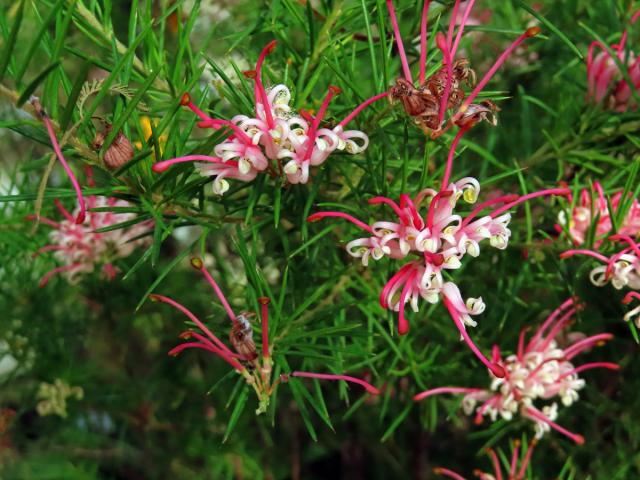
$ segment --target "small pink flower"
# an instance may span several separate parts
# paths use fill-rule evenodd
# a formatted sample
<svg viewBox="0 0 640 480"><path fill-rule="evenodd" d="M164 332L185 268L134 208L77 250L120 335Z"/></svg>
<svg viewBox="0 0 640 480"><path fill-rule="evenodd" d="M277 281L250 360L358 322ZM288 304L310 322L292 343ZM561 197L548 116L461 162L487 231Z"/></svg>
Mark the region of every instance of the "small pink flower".
<svg viewBox="0 0 640 480"><path fill-rule="evenodd" d="M170 305L185 315L202 333L192 330L184 331L179 337L188 341L177 346L170 351L169 355L176 356L184 350L192 348L201 349L214 354L234 368L255 391L259 401L259 405L256 414L264 413L268 407L271 395L280 383L289 381L289 377L302 377L326 380L340 380L361 385L369 394L378 395L380 390L363 380L351 376L297 371L272 380L272 352L269 342L268 306L270 299L266 297L258 298L261 308L261 355L259 355L253 338L253 327L247 314L236 315L222 291L199 258L192 258L191 263L196 270L200 271L207 282L213 289L231 320L231 330L228 338L235 352L222 342L203 322L184 306L168 297L155 294L149 296L154 301L159 301Z"/></svg>
<svg viewBox="0 0 640 480"><path fill-rule="evenodd" d="M535 447L538 440L534 438L530 443L519 468L518 463L520 455L520 443L517 439L514 443L509 472L506 480L523 480L524 478ZM481 480L502 480L502 468L497 454L492 448L488 448L487 453L491 459L493 465L494 475L486 473L476 469L473 474ZM440 467L435 467L434 473L451 478L455 480L466 480L462 476L448 469Z"/></svg>
<svg viewBox="0 0 640 480"><path fill-rule="evenodd" d="M473 257L479 256L482 242L487 240L492 247L502 249L507 247L511 232L508 228L510 215L507 211L522 202L542 195L568 195L569 189L551 189L523 196L505 195L481 203L465 219L454 211L459 199L472 204L477 201L481 186L475 178L467 177L453 183L448 183L455 145L454 141L446 168L444 180L440 190L425 189L412 199L406 194L400 195L399 204L386 197L374 197L368 201L373 205L384 204L394 212L396 220L385 219L369 225L345 213L333 211L312 214L307 221L317 221L327 217L339 217L347 220L364 230L369 236L350 241L346 246L348 254L360 259L365 267L372 260L376 261L386 257L398 260L408 260L387 283L382 290L380 297L381 307L399 312L398 331L401 335L408 332L409 325L405 317L406 303L417 313L419 299L435 304L442 298L463 338L479 359L499 377L501 372L500 367L488 361L473 343L466 332L466 327L477 325L471 317L481 314L486 307L481 297L464 299L454 282L446 282L442 272L455 270L461 267L462 261L467 254ZM481 217L477 216L486 208L498 204L504 205ZM420 213L421 205L428 202L427 212Z"/></svg>
<svg viewBox="0 0 640 480"><path fill-rule="evenodd" d="M583 244L594 220L598 222L595 229L595 244L597 248L612 230L613 226L611 216L615 216L621 205L623 192L619 191L610 197L611 206L614 212L609 212L609 206L600 182L595 182L594 187L596 198L592 202L592 196L589 190L583 189L580 193L569 219L565 212L560 212L558 219L560 225L555 228L561 233L563 227L567 228L573 242L577 245ZM634 237L640 234L640 202L634 198L626 215L618 227L618 233ZM573 204L573 197L569 194L568 201Z"/></svg>
<svg viewBox="0 0 640 480"><path fill-rule="evenodd" d="M56 206L63 217L59 222L46 218L41 218L37 220L53 228L48 237L51 243L39 249L35 255L54 251L53 257L62 265L48 272L40 281L41 288L56 274L63 274L69 282L75 283L81 275L100 269L103 276L110 280L116 277L117 271L112 262L129 256L136 247L148 244L148 239L143 237L151 225L149 221L144 221L127 228L121 228L101 233L95 231L135 219L135 213L118 213L117 209L131 206L128 202L113 198L97 197L92 195L87 198L88 210L82 223L76 223L81 207L77 208L73 215L65 209L59 201L55 201ZM98 209L112 209L117 211L92 211ZM35 220L34 215L26 218Z"/></svg>
<svg viewBox="0 0 640 480"><path fill-rule="evenodd" d="M589 47L587 59L587 80L588 86L587 101L599 104L602 103L606 108L621 112L627 110L632 104L632 88L637 91L640 86L640 60L633 51L628 51L626 47L627 31L625 30L619 43L610 45L610 48L614 53L620 63L626 66L632 84L631 88L623 77L616 62L601 42L595 40ZM640 14L640 10L632 16L630 23L634 24ZM600 48L601 52L594 56L595 48ZM635 101L632 108L636 108Z"/></svg>
<svg viewBox="0 0 640 480"><path fill-rule="evenodd" d="M611 282L614 288L619 290L626 287L636 290L640 290L640 244L628 235L617 234L608 238L613 241L620 240L627 242L628 246L620 251L608 257L594 250L582 249L574 249L563 252L560 256L563 259L578 255L587 256L594 258L604 264L593 269L590 274L590 279L593 284L597 286L603 286Z"/></svg>
<svg viewBox="0 0 640 480"><path fill-rule="evenodd" d="M617 364L605 362L594 362L575 367L572 361L575 356L614 337L610 334L604 333L588 337L572 335L576 340L564 349L555 339L567 328L578 308L573 299L568 299L552 313L526 344L527 328L521 331L516 353L503 359L498 346L493 346L492 361L501 366L505 374L502 378L490 373L491 383L489 388L441 387L425 391L414 396L414 400L418 401L437 394L450 393L465 393L463 400L463 409L468 416L475 411L475 422L480 424L484 416L489 416L493 422L499 419L512 420L517 414L534 422L537 438L541 437L552 428L579 444L584 443L584 438L580 435L572 433L555 423L558 413L558 403L552 400L559 399L563 406L571 406L579 397L578 391L585 387L585 381L578 376L580 372L594 368L619 369ZM541 409L539 402L545 402Z"/></svg>
<svg viewBox="0 0 640 480"><path fill-rule="evenodd" d="M189 108L201 119L199 126L216 130L225 129L230 131L230 136L214 148L215 156L201 155L189 155L156 163L153 167L154 172L162 172L176 163L199 162L197 169L201 175L214 177L213 190L215 194L222 195L230 188L227 179L250 181L261 173L284 177L290 184L307 183L311 173L311 168L321 166L333 152L342 151L351 154L358 154L367 149L369 140L365 133L355 130L345 130L346 125L359 113L372 103L387 96L386 92L368 99L332 129L321 127L332 97L340 93L340 88L331 86L316 116L303 111L297 116L289 105L291 93L285 85L279 84L267 90L262 82L262 65L267 55L275 48L277 42L273 41L264 48L253 71L244 73L255 81L255 117L236 115L230 120L213 119L195 105L188 94L184 94L181 103Z"/></svg>

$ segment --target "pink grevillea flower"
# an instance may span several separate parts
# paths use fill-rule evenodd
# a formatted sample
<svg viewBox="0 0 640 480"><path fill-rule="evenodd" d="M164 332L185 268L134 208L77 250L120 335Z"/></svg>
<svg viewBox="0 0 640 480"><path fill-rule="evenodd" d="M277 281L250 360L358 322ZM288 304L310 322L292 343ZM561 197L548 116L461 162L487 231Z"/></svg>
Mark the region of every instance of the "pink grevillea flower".
<svg viewBox="0 0 640 480"><path fill-rule="evenodd" d="M491 460L494 471L494 474L485 473L479 470L474 470L474 475L481 480L501 480L504 478L508 480L524 480L528 465L529 465L534 449L538 440L534 438L529 444L522 460L520 462L520 443L517 439L514 443L512 455L509 470L505 478L502 474L502 469L497 453L491 448L487 448L487 453ZM457 480L466 480L462 476L448 469L440 467L435 467L434 473ZM519 460L520 464L518 469Z"/></svg>
<svg viewBox="0 0 640 480"><path fill-rule="evenodd" d="M587 59L587 80L588 86L587 101L604 105L608 109L622 112L628 109L632 104L633 91L637 91L640 86L640 60L633 51L626 49L627 31L625 30L618 44L613 44L609 47L619 62L627 68L628 75L632 85L628 83L621 73L617 63L600 41L593 41L589 48ZM631 19L631 25L640 17L640 11L634 14ZM601 52L595 55L596 48L600 48ZM633 108L637 107L634 101Z"/></svg>
<svg viewBox="0 0 640 480"><path fill-rule="evenodd" d="M349 376L296 371L289 375L283 375L276 379L272 380L272 350L269 343L268 305L271 299L264 297L258 298L261 308L261 351L259 356L253 337L253 327L247 314L236 315L222 291L199 258L192 258L191 263L194 268L201 272L206 281L210 284L231 320L231 327L229 338L233 350L223 343L212 331L187 308L168 297L156 294L149 296L152 300L167 303L182 313L201 331L187 330L179 336L187 341L172 349L168 354L175 356L189 348L203 349L219 357L241 375L257 394L259 404L256 414L264 413L267 409L271 395L280 383L288 381L289 376L314 378L328 380L341 380L358 384L364 387L368 393L378 395L380 391L363 380Z"/></svg>
<svg viewBox="0 0 640 480"><path fill-rule="evenodd" d="M285 85L279 84L267 90L262 81L262 65L267 55L275 48L276 42L272 41L263 50L256 65L256 70L244 73L255 81L255 116L237 115L230 120L215 119L210 117L193 103L188 94L183 95L181 103L193 111L200 119L199 127L217 129L227 129L230 133L229 137L214 148L215 156L203 155L189 155L156 163L153 167L154 172L162 172L176 163L200 162L197 166L200 175L216 177L213 183L213 192L222 196L229 188L228 179L251 181L260 173L267 173L273 176L284 176L289 183L307 183L310 175L310 168L322 165L333 152L340 151L352 154L362 153L367 147L369 141L366 134L357 130L347 130L346 126L368 105L386 96L386 92L366 100L333 128L321 127L332 97L340 93L340 88L331 86L316 115L303 111L295 115L290 107L291 93Z"/></svg>
<svg viewBox="0 0 640 480"><path fill-rule="evenodd" d="M560 256L563 259L578 255L587 256L591 257L599 261L604 264L593 269L590 274L590 279L593 284L597 286L604 286L610 282L618 290L626 287L636 290L640 290L640 244L628 235L617 234L608 238L613 241L621 240L625 242L628 246L616 253L608 257L596 251L587 249L574 249L563 252Z"/></svg>
<svg viewBox="0 0 640 480"><path fill-rule="evenodd" d="M492 103L487 101L477 104L473 103L481 91L514 50L528 38L537 35L541 30L537 27L530 28L516 39L498 58L494 64L466 98L462 86L463 81L472 85L475 81L475 73L470 69L468 59L455 59L466 24L468 24L475 0L469 0L464 7L464 13L460 10L461 0L455 0L446 36L440 32L436 35L436 46L442 53L442 67L430 77L426 78L427 64L427 21L431 0L424 0L421 21L419 71L417 88L415 86L410 67L401 36L395 11L392 0L386 0L403 71L403 75L390 90L391 99L401 99L407 111L426 132L430 132L434 139L455 125L468 128L485 119L495 125L497 107ZM447 120L446 115L450 110L451 115Z"/></svg>
<svg viewBox="0 0 640 480"><path fill-rule="evenodd" d="M463 338L479 359L498 376L502 375L501 367L486 359L469 337L465 327L477 325L471 317L482 313L486 307L481 297L464 300L456 284L444 281L443 270L452 271L461 267L463 258L468 254L473 257L479 256L481 243L486 239L493 248L506 249L511 233L507 226L511 218L508 210L522 202L541 195L568 195L569 189L550 189L522 196L514 195L504 195L481 203L465 218L455 212L455 207L461 198L468 203L476 203L481 188L476 178L466 177L454 183L448 183L452 159L451 153L440 192L428 188L412 199L406 194L401 194L399 203L385 197L375 197L369 200L371 205L385 204L396 214L397 219L377 221L369 225L345 213L333 211L314 213L307 221L317 221L327 217L337 217L346 219L366 232L369 236L350 241L345 247L352 257L360 258L364 266L368 266L371 259L378 260L384 257L400 260L408 260L385 285L380 296L381 307L399 312L398 331L401 335L407 333L409 325L404 313L407 302L416 313L420 297L430 303L436 303L442 298ZM489 213L479 217L480 212L496 204L503 204ZM427 202L428 206L421 215L420 207Z"/></svg>
<svg viewBox="0 0 640 480"><path fill-rule="evenodd" d="M74 223L81 224L85 221L86 211L85 201L78 181L75 175L71 169L63 154L59 143L56 137L54 127L51 121L37 97L31 97L30 100L37 114L45 125L49 137L55 153L58 159L62 165L76 193L78 205L78 211Z"/></svg>
<svg viewBox="0 0 640 480"><path fill-rule="evenodd" d="M624 320L628 322L633 318L635 324L637 328L640 328L640 305L638 305L624 315ZM630 304L634 300L640 300L640 293L636 292L628 292L623 299L622 303L626 305Z"/></svg>
<svg viewBox="0 0 640 480"><path fill-rule="evenodd" d="M53 251L54 258L62 265L48 272L40 281L40 287L45 286L53 275L62 274L70 283L75 283L81 275L92 272L99 269L104 277L110 280L116 277L117 269L113 264L116 260L129 256L135 248L148 243L148 238L142 238L152 225L145 220L130 227L99 233L95 231L135 219L135 214L110 211L92 211L96 209L116 209L131 206L128 202L112 198L89 196L87 202L89 209L82 223L77 223L80 207L72 214L64 208L56 199L55 204L63 218L59 221L41 217L39 221L53 228L48 237L51 243L39 249L35 255ZM27 218L36 220L34 215Z"/></svg>
<svg viewBox="0 0 640 480"><path fill-rule="evenodd" d="M558 413L558 405L557 401L549 402L558 398L564 406L569 406L579 399L578 391L585 387L585 381L577 375L589 369L600 368L616 370L620 367L616 364L605 362L594 362L575 367L572 361L575 356L614 337L610 333L604 333L585 338L580 334L580 339L562 348L556 339L570 323L578 308L573 299L569 299L552 312L526 344L527 329L522 330L515 354L502 358L499 347L495 344L492 354L492 361L503 368L505 375L499 378L491 374L490 388L439 387L415 395L414 400L418 401L437 394L451 393L455 394L464 393L463 404L464 411L468 416L475 411L475 422L480 424L484 416L489 416L493 422L500 418L511 421L517 413L534 422L537 439L541 437L552 428L579 444L584 443L584 438L580 435L572 433L555 423ZM545 402L544 406L540 407L540 402Z"/></svg>
<svg viewBox="0 0 640 480"><path fill-rule="evenodd" d="M609 206L600 182L594 182L595 200L593 200L590 191L585 188L581 191L569 218L564 211L558 215L559 225L555 226L559 232L563 232L563 227L567 228L572 240L577 246L584 243L594 221L596 221L595 232L595 243L596 247L600 245L605 237L613 230L612 215L615 216L621 206L623 193L621 190L610 197L612 212L609 211ZM634 198L626 215L618 227L618 233L634 237L640 235L640 202ZM569 195L569 202L573 204L574 199Z"/></svg>

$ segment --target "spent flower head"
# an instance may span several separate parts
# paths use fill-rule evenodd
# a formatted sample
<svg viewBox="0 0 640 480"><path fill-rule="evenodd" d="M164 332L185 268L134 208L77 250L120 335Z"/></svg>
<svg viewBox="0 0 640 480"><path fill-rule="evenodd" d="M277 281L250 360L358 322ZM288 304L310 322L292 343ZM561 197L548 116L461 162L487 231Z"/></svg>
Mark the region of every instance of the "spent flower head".
<svg viewBox="0 0 640 480"><path fill-rule="evenodd" d="M185 349L194 348L205 350L221 358L245 379L246 383L254 389L259 403L256 414L266 413L272 393L281 382L287 382L290 377L303 377L327 380L341 380L362 385L368 393L376 395L380 393L378 389L364 380L344 375L295 371L287 375L282 375L275 379L272 378L273 362L273 353L269 341L269 331L268 306L271 300L266 297L257 298L261 308L261 348L259 354L254 339L254 329L250 320L251 315L245 313L236 315L221 289L206 268L200 258L192 258L191 263L196 270L200 271L207 282L213 289L231 321L231 328L229 334L229 341L233 348L233 351L213 333L203 322L184 306L166 296L153 294L149 297L153 300L168 304L184 314L199 330L188 329L179 336L187 341L170 350L169 355L176 356Z"/></svg>

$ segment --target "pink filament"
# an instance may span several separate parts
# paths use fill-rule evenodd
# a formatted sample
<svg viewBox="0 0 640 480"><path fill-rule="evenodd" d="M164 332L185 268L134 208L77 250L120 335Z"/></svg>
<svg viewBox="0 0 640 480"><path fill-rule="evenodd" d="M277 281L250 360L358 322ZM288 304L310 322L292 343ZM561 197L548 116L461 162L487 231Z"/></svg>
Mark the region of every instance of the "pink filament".
<svg viewBox="0 0 640 480"><path fill-rule="evenodd" d="M81 262L55 268L45 274L43 278L40 280L39 285L41 288L45 286L51 278L53 276L60 273L67 271L71 271L82 266Z"/></svg>
<svg viewBox="0 0 640 480"><path fill-rule="evenodd" d="M490 206L499 203L503 203L512 202L520 197L516 194L510 194L491 199L479 204L462 222L461 226L464 227L470 223L481 211Z"/></svg>
<svg viewBox="0 0 640 480"><path fill-rule="evenodd" d="M580 445L584 444L584 437L580 435L570 432L557 424L550 419L541 412L533 407L528 407L526 410L527 414L533 418L541 421L547 424L552 428L571 439L577 444Z"/></svg>
<svg viewBox="0 0 640 480"><path fill-rule="evenodd" d="M170 305L184 314L206 334L216 347L229 354L231 354L231 352L227 346L210 330L188 309L179 303L166 296L155 294L149 295L152 300L163 302Z"/></svg>
<svg viewBox="0 0 640 480"><path fill-rule="evenodd" d="M456 116L458 116L465 112L468 107L475 99L495 73L506 60L511 53L525 40L530 37L535 35L539 32L539 28L535 27L532 27L525 32L516 39L500 56L467 98L465 100Z"/></svg>
<svg viewBox="0 0 640 480"><path fill-rule="evenodd" d="M593 362L582 365L564 373L560 376L558 380L562 379L573 374L577 374L583 371L596 368L603 368L611 370L619 370L620 366L614 363L606 362Z"/></svg>
<svg viewBox="0 0 640 480"><path fill-rule="evenodd" d="M494 219L502 213L510 209L519 204L534 198L551 195L563 196L567 195L571 193L571 189L567 188L556 188L552 189L548 189L524 195L520 197L516 200L499 208L491 213L490 216Z"/></svg>
<svg viewBox="0 0 640 480"><path fill-rule="evenodd" d="M435 211L437 203L439 202L441 198L445 198L450 196L454 193L450 190L442 190L433 197L429 206L427 217L427 226L430 230L433 226L433 224L435 215Z"/></svg>
<svg viewBox="0 0 640 480"><path fill-rule="evenodd" d="M628 235L618 234L610 237L608 237L612 240L622 240L627 242L631 248L640 259L640 249L637 243Z"/></svg>
<svg viewBox="0 0 640 480"><path fill-rule="evenodd" d="M261 315L262 337L262 350L263 358L267 360L270 356L269 347L268 316L268 308L269 298L259 299L261 306Z"/></svg>
<svg viewBox="0 0 640 480"><path fill-rule="evenodd" d="M414 395L413 400L416 401L420 401L426 398L434 395L445 394L451 394L472 393L481 392L485 390L478 388L451 387L437 387L439 388L430 389Z"/></svg>
<svg viewBox="0 0 640 480"><path fill-rule="evenodd" d="M405 317L405 313L406 299L413 285L414 281L419 272L415 272L410 275L403 287L400 297L399 302L399 310L398 331L399 335L405 335L409 330L409 325Z"/></svg>
<svg viewBox="0 0 640 480"><path fill-rule="evenodd" d="M407 223L405 214L397 204L397 203L386 197L379 196L371 198L367 201L371 205L385 204L392 208L401 221L406 225Z"/></svg>
<svg viewBox="0 0 640 480"><path fill-rule="evenodd" d="M438 48L443 52L443 59L447 68L447 79L443 93L441 98L438 119L438 125L441 125L444 118L444 114L447 109L451 86L453 73L453 58L451 58L449 49L450 47L449 42L445 43L443 35L439 32L436 37L436 41Z"/></svg>
<svg viewBox="0 0 640 480"><path fill-rule="evenodd" d="M256 87L259 93L261 100L264 109L268 127L272 130L274 123L272 113L268 101L267 95L261 79L261 72L262 64L267 54L273 51L277 43L275 40L267 44L261 53L256 65L256 73L255 77ZM256 114L257 112L257 107L258 99L256 99Z"/></svg>
<svg viewBox="0 0 640 480"><path fill-rule="evenodd" d="M199 161L211 163L223 164L225 163L222 159L218 157L214 157L203 155L186 155L188 156L179 157L155 163L152 167L152 170L157 173L160 173L165 171L174 164L190 162Z"/></svg>
<svg viewBox="0 0 640 480"><path fill-rule="evenodd" d="M393 275L391 279L386 283L381 292L380 299L380 305L384 308L388 309L389 305L387 301L388 292L394 287L396 283L404 281L410 274L409 270L413 269L416 265L413 261L401 267L397 273Z"/></svg>
<svg viewBox="0 0 640 480"><path fill-rule="evenodd" d="M399 29L396 14L393 5L392 0L387 0L387 4L389 12L390 17L392 24L401 61L404 74L406 80L413 84L411 73L408 63Z"/></svg>
<svg viewBox="0 0 640 480"><path fill-rule="evenodd" d="M603 333L586 338L572 345L565 350L565 356L567 360L571 360L572 358L576 356L583 351L589 348L598 343L610 340L613 338L613 335L608 333Z"/></svg>
<svg viewBox="0 0 640 480"><path fill-rule="evenodd" d="M422 218L421 218L413 201L407 194L400 194L400 204L402 208L408 208L410 212L415 228L422 228L423 224Z"/></svg>
<svg viewBox="0 0 640 480"><path fill-rule="evenodd" d="M426 69L427 37L427 33L428 13L430 5L431 0L425 0L423 6L421 21L420 48L419 73L419 79L420 85L423 85L425 81Z"/></svg>
<svg viewBox="0 0 640 480"><path fill-rule="evenodd" d="M184 350L188 348L198 348L203 349L215 354L231 365L234 368L239 371L243 371L245 367L244 367L235 359L224 352L216 348L206 344L198 342L189 342L178 345L171 350L167 353L172 356L176 356Z"/></svg>
<svg viewBox="0 0 640 480"><path fill-rule="evenodd" d="M75 221L76 224L83 224L86 214L86 208L85 203L80 186L74 174L63 155L59 144L55 135L55 132L52 124L44 110L41 114L41 118L44 123L51 141L54 150L72 184L75 191L79 207L79 212Z"/></svg>
<svg viewBox="0 0 640 480"><path fill-rule="evenodd" d="M337 380L342 380L344 381L358 384L364 387L367 392L373 395L379 395L381 391L369 383L361 379L355 377L344 375L325 374L299 371L294 371L290 376L299 377L312 378L316 379L336 381Z"/></svg>
<svg viewBox="0 0 640 480"><path fill-rule="evenodd" d="M599 260L605 263L609 263L609 258L602 255L597 252L591 250L581 249L572 249L561 253L559 258L564 259L572 256L579 255L583 255L590 256Z"/></svg>
<svg viewBox="0 0 640 480"><path fill-rule="evenodd" d="M547 328L548 328L563 311L574 304L574 298L569 298L558 307L550 314L542 325L537 331L531 339L527 347L526 352L530 351L531 348L537 344L542 337Z"/></svg>
<svg viewBox="0 0 640 480"><path fill-rule="evenodd" d="M455 56L467 21L476 0L469 0L469 2L466 9L461 22L458 27L458 31L454 42L452 48L451 46L451 51L450 55L452 60L455 59Z"/></svg>
<svg viewBox="0 0 640 480"><path fill-rule="evenodd" d="M491 363L482 353L473 342L469 336L461 320L457 311L446 296L443 296L443 301L453 320L456 326L460 332L464 340L475 355L496 377L503 378L506 373L504 369L500 365Z"/></svg>
<svg viewBox="0 0 640 480"><path fill-rule="evenodd" d="M529 463L535 447L537 443L536 438L530 442L526 453L520 468L518 472L518 476L515 478L523 478L527 467Z"/></svg>
<svg viewBox="0 0 640 480"><path fill-rule="evenodd" d="M356 117L360 112L373 103L379 100L388 96L388 92L383 92L372 97L366 100L358 106L337 125L344 127Z"/></svg>
<svg viewBox="0 0 640 480"><path fill-rule="evenodd" d="M235 325L238 321L226 298L218 285L203 264L200 269L200 270L209 284L211 285L223 306L227 313L230 318Z"/></svg>
<svg viewBox="0 0 640 480"><path fill-rule="evenodd" d="M491 459L495 472L496 480L503 480L501 469L496 453L493 449L489 448L487 452Z"/></svg>
<svg viewBox="0 0 640 480"><path fill-rule="evenodd" d="M640 293L631 291L633 292L628 292L625 296L622 301L622 303L626 305L630 303L635 299L640 300Z"/></svg>
<svg viewBox="0 0 640 480"><path fill-rule="evenodd" d="M460 129L453 141L450 148L449 152L446 166L445 171L441 185L440 190L444 190L448 186L453 164L453 160L456 148L463 135L469 130L470 126L465 126Z"/></svg>
<svg viewBox="0 0 640 480"><path fill-rule="evenodd" d="M447 476L455 480L465 480L465 478L458 474L457 473L445 468L439 467L434 468L434 473L441 475Z"/></svg>
<svg viewBox="0 0 640 480"><path fill-rule="evenodd" d="M303 158L303 162L310 159L314 148L317 135L318 128L325 114L329 104L334 94L339 93L339 88L330 86L327 94L307 133L308 137L305 153Z"/></svg>
<svg viewBox="0 0 640 480"><path fill-rule="evenodd" d="M308 222L315 222L327 217L333 217L346 219L355 225L368 232L375 236L374 230L368 225L364 223L352 216L348 214L342 212L332 211L326 212L318 212L311 215L307 219Z"/></svg>

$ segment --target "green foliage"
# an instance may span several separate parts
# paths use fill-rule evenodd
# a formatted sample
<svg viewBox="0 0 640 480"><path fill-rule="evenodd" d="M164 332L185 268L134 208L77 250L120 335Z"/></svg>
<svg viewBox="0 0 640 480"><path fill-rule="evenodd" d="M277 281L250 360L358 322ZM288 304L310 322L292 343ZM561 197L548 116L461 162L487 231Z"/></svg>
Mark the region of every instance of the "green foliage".
<svg viewBox="0 0 640 480"><path fill-rule="evenodd" d="M194 115L180 104L183 92L215 119L254 114L254 86L242 73L253 68L263 46L275 38L279 44L263 65L265 84L290 87L294 109L317 112L330 84L343 90L332 102L324 122L333 126L362 101L389 88L401 69L384 0L259 1L159 0L9 0L0 13L0 344L21 339L13 354L21 366L0 380L0 478L275 478L431 478L433 466L445 466L470 475L474 468L490 468L482 449L495 445L506 466L512 438L533 438L530 423L520 420L476 426L460 412L460 398L443 397L412 403L414 393L441 385L488 386L489 376L464 345L444 307L421 302L419 313L408 313L412 331L401 337L396 332L396 314L379 306L379 292L399 266L387 258L363 267L343 249L359 233L347 223L308 224L306 218L318 210L341 210L368 222L382 219L384 208L366 203L372 196L410 194L440 184L453 134L430 141L400 107L381 100L365 110L350 126L368 134L371 143L363 154L333 153L307 185L289 185L278 176L261 175L251 182L233 181L223 197L211 193L212 177L199 177L191 164L179 164L160 174L152 172L154 162L183 155L210 154L226 133L200 129ZM542 2L492 0L476 3L484 24L469 28L460 45L481 77L505 47L531 23L544 31L504 66L481 95L500 105L499 126L480 124L463 139L456 153L453 180L472 175L480 180L484 192L527 193L566 182L576 192L600 180L608 197L620 189L625 199L614 220L614 232L640 191L640 115L633 109L619 114L586 102L585 56L590 41L617 42L637 4L627 0ZM637 332L622 321L621 292L589 284L590 261L557 259L571 243L553 229L560 211L573 208L564 200L536 200L514 212L508 250L486 250L452 275L468 297L483 297L487 307L472 335L485 353L495 342L511 354L523 326L535 327L568 296L579 295L585 303L574 328L589 335L609 330L617 336L613 343L589 353L591 361L616 361L621 373L588 372L581 400L561 413L560 423L588 439L581 448L554 433L543 437L533 458L530 478L638 478L640 470ZM153 221L145 246L117 262L118 279L108 282L96 270L72 285L60 276L39 289L38 280L57 265L52 255L32 255L47 242L49 228L24 219L41 208L42 217L59 218L53 199L72 209L75 195L60 165L51 163L51 143L28 98L37 95L57 129L65 154L82 181L83 193L124 199L131 205L105 209L134 215L132 219L98 230L103 233ZM215 355L190 350L175 358L167 355L186 323L182 314L148 299L151 293L165 294L185 305L225 341L230 322L209 286L189 265L191 255L203 258L237 312L260 312L259 297L270 296L270 336L274 359L274 379L297 370L365 376L384 391L374 398L354 384L295 378L277 385L265 415L254 416L258 403L250 387ZM38 386L59 379L84 390L84 398L68 400L66 418L37 414ZM429 75L437 70L435 32L445 30L453 1L434 1L429 19ZM422 2L396 1L396 6L406 43L419 36ZM136 147L132 161L114 171L106 168L102 160L120 132ZM99 148L92 145L105 122L113 126ZM82 171L93 165L96 186L88 185ZM629 29L629 42L637 46L638 27ZM6 429L1 419L6 412L16 412Z"/></svg>

